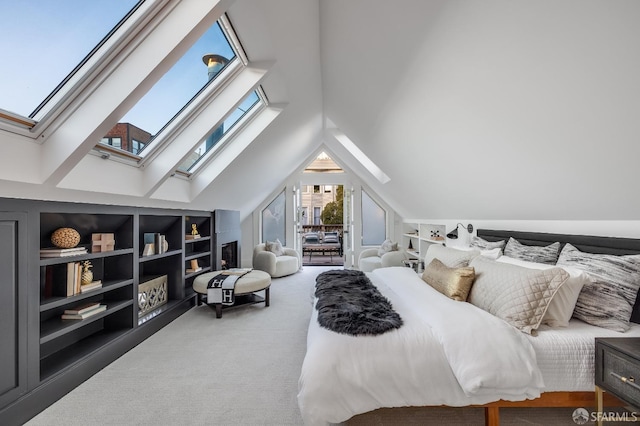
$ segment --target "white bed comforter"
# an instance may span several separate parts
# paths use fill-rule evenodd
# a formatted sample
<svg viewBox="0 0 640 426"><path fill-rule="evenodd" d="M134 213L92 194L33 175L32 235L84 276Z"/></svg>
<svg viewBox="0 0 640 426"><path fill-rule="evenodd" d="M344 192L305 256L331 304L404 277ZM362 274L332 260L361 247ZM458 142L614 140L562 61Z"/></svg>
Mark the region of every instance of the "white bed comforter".
<svg viewBox="0 0 640 426"><path fill-rule="evenodd" d="M470 304L451 300L424 283L410 268L395 267L378 269L367 275L383 295L387 297L404 321L404 325L398 329L376 336L351 336L332 332L319 326L317 320L317 310L313 309L307 340L307 349L299 382L298 403L306 425L323 425L342 422L357 414L384 407L443 405L458 406L487 403L498 400L520 400L538 398L544 385L534 351L526 336L500 319Z"/></svg>

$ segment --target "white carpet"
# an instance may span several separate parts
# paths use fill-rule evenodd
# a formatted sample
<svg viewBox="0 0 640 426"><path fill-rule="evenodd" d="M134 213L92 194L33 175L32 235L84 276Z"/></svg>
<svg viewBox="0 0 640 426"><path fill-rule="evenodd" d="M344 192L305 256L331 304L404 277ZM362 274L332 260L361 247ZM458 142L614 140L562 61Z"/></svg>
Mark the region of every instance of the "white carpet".
<svg viewBox="0 0 640 426"><path fill-rule="evenodd" d="M303 425L296 401L298 379L306 347L306 333L311 310L311 291L317 274L333 267L305 267L303 271L288 277L274 279L271 288L271 306L266 309L262 303L223 312L222 319L216 319L214 311L205 305L194 308L82 384L29 422L28 426L51 425L79 426L96 425ZM469 408L429 408L400 414L384 410L354 418L353 425L483 425L483 409ZM571 418L572 409L510 409L502 412L502 425L575 425Z"/></svg>

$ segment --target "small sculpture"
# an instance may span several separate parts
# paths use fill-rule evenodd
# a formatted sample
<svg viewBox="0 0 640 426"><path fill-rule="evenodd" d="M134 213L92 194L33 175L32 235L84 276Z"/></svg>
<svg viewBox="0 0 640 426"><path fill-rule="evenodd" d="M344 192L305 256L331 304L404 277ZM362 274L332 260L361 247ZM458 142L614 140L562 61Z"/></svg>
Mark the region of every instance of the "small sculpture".
<svg viewBox="0 0 640 426"><path fill-rule="evenodd" d="M81 284L84 285L89 284L93 282L93 272L89 269L93 267L92 266L91 262L87 260L82 262L82 267Z"/></svg>
<svg viewBox="0 0 640 426"><path fill-rule="evenodd" d="M197 226L195 223L191 225L192 227L191 235L192 234L194 236L199 235L198 231L197 230Z"/></svg>

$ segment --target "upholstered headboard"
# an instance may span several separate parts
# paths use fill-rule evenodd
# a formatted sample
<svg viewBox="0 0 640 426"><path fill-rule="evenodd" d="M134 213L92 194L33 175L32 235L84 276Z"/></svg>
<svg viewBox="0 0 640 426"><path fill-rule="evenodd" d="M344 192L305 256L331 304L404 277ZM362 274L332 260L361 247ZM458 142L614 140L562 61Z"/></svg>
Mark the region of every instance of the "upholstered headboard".
<svg viewBox="0 0 640 426"><path fill-rule="evenodd" d="M545 246L557 241L561 243L561 249L564 244L569 243L582 251L591 253L621 255L634 254L640 254L640 239L577 235L558 234L502 230L477 229L477 235L488 241L498 241L503 240L508 241L509 237L513 237L521 243L527 245ZM636 298L631 320L636 323L640 323L640 298Z"/></svg>

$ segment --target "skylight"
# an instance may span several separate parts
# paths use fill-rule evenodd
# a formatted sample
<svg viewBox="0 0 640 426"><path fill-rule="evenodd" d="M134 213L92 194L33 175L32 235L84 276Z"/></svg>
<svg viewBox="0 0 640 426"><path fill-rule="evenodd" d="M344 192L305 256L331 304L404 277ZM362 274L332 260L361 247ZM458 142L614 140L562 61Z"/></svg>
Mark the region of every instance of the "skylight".
<svg viewBox="0 0 640 426"><path fill-rule="evenodd" d="M336 128L332 129L332 133L336 140L360 162L377 180L383 184L387 183L390 179L367 155L362 152L350 138L343 132Z"/></svg>
<svg viewBox="0 0 640 426"><path fill-rule="evenodd" d="M304 173L343 173L342 168L327 154L323 151L305 168Z"/></svg>
<svg viewBox="0 0 640 426"><path fill-rule="evenodd" d="M145 156L148 152L153 140L162 130L203 88L222 75L221 71L236 60L237 55L219 21L218 21L201 37L119 122L104 136L100 142L139 156Z"/></svg>
<svg viewBox="0 0 640 426"><path fill-rule="evenodd" d="M249 113L259 105L266 105L265 99L261 89L254 91L246 97L238 107L224 120L223 124L214 130L198 147L191 155L177 170L186 173L192 173L196 165L210 152L215 148L223 141L224 137L228 135L242 119L247 117Z"/></svg>
<svg viewBox="0 0 640 426"><path fill-rule="evenodd" d="M135 0L88 0L23 0L23 1L2 1L2 14L5 18L0 26L0 50L4 54L0 66L0 108L8 112L2 116L24 124L24 120L19 120L16 116L34 118L52 96L61 89L64 85L111 35L115 30L143 1Z"/></svg>

